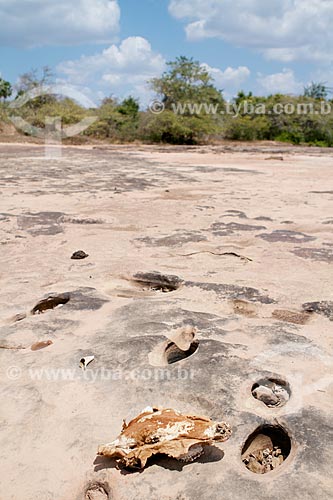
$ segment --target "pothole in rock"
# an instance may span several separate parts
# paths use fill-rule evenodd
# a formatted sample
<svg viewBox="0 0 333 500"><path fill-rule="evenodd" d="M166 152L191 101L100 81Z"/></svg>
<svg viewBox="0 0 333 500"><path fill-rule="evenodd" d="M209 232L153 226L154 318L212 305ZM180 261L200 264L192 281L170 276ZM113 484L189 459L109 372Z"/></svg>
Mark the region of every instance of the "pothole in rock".
<svg viewBox="0 0 333 500"><path fill-rule="evenodd" d="M272 425L266 424L258 428L249 436L244 445L242 451L242 460L248 470L254 473L263 474L271 472L283 464L291 452L291 440L286 430L282 427L278 425Z"/></svg>
<svg viewBox="0 0 333 500"><path fill-rule="evenodd" d="M189 357L194 354L197 350L199 346L199 342L200 341L196 340L191 343L191 344L189 349L185 351L181 350L176 344L172 342L168 343L168 344L165 350L165 356L167 364L172 364L180 361Z"/></svg>
<svg viewBox="0 0 333 500"><path fill-rule="evenodd" d="M152 366L165 366L176 363L193 355L199 349L199 340L195 340L196 328L189 325L184 327L180 328L169 334L169 339L156 347L149 355L149 361Z"/></svg>
<svg viewBox="0 0 333 500"><path fill-rule="evenodd" d="M146 273L138 273L133 276L132 281L133 284L140 287L144 291L153 291L166 293L176 291L183 284L183 280L177 276L173 275L164 275L160 273L156 272L148 272Z"/></svg>
<svg viewBox="0 0 333 500"><path fill-rule="evenodd" d="M91 483L87 488L85 493L84 500L107 500L111 498L108 487L106 484L98 483Z"/></svg>
<svg viewBox="0 0 333 500"><path fill-rule="evenodd" d="M56 295L49 296L49 297L38 302L36 306L31 310L31 314L34 315L41 314L48 310L53 309L54 309L59 306L64 305L68 303L70 299L70 294L66 293L62 294Z"/></svg>
<svg viewBox="0 0 333 500"><path fill-rule="evenodd" d="M282 407L289 401L291 392L290 387L288 383L282 380L273 378L264 378L259 380L253 385L251 390L254 398L264 403L267 407L271 408Z"/></svg>

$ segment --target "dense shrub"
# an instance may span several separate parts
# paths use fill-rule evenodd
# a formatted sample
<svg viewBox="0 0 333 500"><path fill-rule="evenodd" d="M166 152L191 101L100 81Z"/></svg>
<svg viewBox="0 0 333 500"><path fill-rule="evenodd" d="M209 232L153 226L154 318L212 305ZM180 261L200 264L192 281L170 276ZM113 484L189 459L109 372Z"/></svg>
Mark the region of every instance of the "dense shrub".
<svg viewBox="0 0 333 500"><path fill-rule="evenodd" d="M294 96L278 94L268 96L258 96L240 91L231 103L226 103L220 90L216 89L207 67L187 57L180 57L168 64L168 70L159 78L151 79L150 84L165 110L158 115L149 110L140 111L139 103L135 98L129 97L121 102L114 98L105 98L97 109L85 109L71 99L42 93L52 81L52 73L46 66L41 72L35 71L21 75L14 100L29 89L41 90L42 94L16 110L10 109L11 114L21 116L33 127L44 128L46 117L59 117L64 127L76 124L86 117L97 116L97 120L81 134L87 137L117 143L137 140L175 144L193 144L206 143L211 140L222 139L243 141L266 140L274 140L299 144L333 147L333 101L328 100L330 89L322 84L312 84L304 90L304 96ZM0 99L0 123L9 122L8 111L11 86L8 81L2 80ZM26 133L34 133L31 128Z"/></svg>
<svg viewBox="0 0 333 500"><path fill-rule="evenodd" d="M91 136L100 139L107 139L114 142L128 142L133 141L138 138L139 115L139 104L134 98L130 97L118 104L114 99L110 98L104 99L101 106L97 109L95 113L98 117L97 121L93 124L85 131L85 135Z"/></svg>
<svg viewBox="0 0 333 500"><path fill-rule="evenodd" d="M230 140L250 141L255 140L260 140L269 139L270 133L269 134L270 127L270 123L266 116L262 116L254 118L250 116L240 116L238 117L233 117L226 122L223 137Z"/></svg>

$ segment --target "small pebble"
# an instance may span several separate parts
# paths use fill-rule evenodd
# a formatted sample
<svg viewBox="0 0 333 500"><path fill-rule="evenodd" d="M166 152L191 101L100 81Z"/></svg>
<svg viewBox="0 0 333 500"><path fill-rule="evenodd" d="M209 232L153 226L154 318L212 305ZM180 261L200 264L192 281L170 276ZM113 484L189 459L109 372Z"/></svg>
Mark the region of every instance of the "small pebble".
<svg viewBox="0 0 333 500"><path fill-rule="evenodd" d="M83 251L82 250L74 252L72 256L71 257L72 260L81 260L87 258L88 256L90 256Z"/></svg>

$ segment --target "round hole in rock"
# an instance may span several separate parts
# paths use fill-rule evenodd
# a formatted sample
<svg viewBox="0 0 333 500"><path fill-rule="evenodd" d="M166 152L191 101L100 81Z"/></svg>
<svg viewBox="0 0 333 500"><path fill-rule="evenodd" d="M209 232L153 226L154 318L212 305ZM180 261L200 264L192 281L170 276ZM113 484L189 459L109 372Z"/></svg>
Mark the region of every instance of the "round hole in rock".
<svg viewBox="0 0 333 500"><path fill-rule="evenodd" d="M177 362L190 356L195 353L199 346L199 342L195 337L197 332L197 328L190 324L186 324L176 329L169 331L167 340L155 346L155 348L148 354L149 363L153 366L166 366Z"/></svg>
<svg viewBox="0 0 333 500"><path fill-rule="evenodd" d="M86 489L85 495L84 498L86 500L107 500L111 498L109 488L107 484L96 482L98 483L90 483Z"/></svg>
<svg viewBox="0 0 333 500"><path fill-rule="evenodd" d="M251 391L254 398L264 403L267 407L272 408L282 407L289 401L291 392L290 387L288 383L280 379L272 378L262 378L255 383L252 387Z"/></svg>
<svg viewBox="0 0 333 500"><path fill-rule="evenodd" d="M31 311L32 315L41 314L48 310L56 308L57 306L64 305L68 303L70 299L70 297L69 293L63 293L65 294L54 295L50 296L45 299L43 299L39 302L37 304Z"/></svg>
<svg viewBox="0 0 333 500"><path fill-rule="evenodd" d="M273 425L267 424L259 427L249 436L244 445L242 451L242 460L248 470L254 473L263 474L270 472L282 465L289 455L291 450L291 440L286 430L282 427L278 425Z"/></svg>
<svg viewBox="0 0 333 500"><path fill-rule="evenodd" d="M173 342L168 343L168 344L165 350L165 355L167 363L168 364L172 364L180 361L189 357L194 354L197 350L199 346L199 342L198 340L194 340L191 344L188 350L182 350Z"/></svg>

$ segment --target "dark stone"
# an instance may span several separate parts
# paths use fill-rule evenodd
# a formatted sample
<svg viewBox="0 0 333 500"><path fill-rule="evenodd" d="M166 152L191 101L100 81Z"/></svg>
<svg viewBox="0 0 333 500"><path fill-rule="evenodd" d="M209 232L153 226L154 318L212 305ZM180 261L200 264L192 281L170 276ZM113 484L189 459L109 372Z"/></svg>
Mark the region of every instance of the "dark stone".
<svg viewBox="0 0 333 500"><path fill-rule="evenodd" d="M81 260L87 258L88 256L90 256L83 251L82 250L74 252L72 256L71 257L72 260Z"/></svg>

